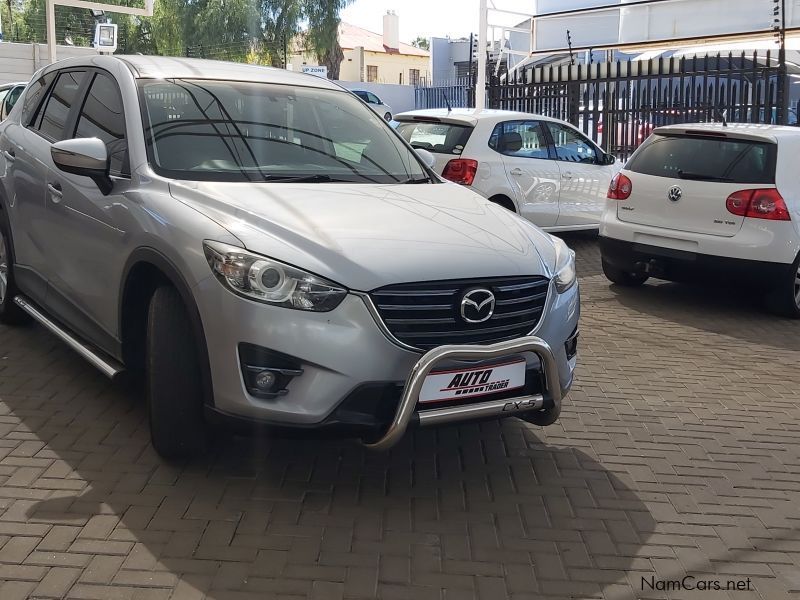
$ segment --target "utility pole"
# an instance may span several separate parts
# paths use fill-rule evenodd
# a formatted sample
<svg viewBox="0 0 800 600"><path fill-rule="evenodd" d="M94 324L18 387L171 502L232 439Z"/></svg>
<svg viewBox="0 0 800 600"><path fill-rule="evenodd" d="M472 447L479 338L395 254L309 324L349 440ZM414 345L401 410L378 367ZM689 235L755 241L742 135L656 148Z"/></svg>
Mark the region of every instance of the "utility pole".
<svg viewBox="0 0 800 600"><path fill-rule="evenodd" d="M474 33L470 33L469 44L469 60L468 83L469 88L468 93L475 94L475 81L473 77L474 54Z"/></svg>
<svg viewBox="0 0 800 600"><path fill-rule="evenodd" d="M777 24L777 17L774 21L779 27L779 43L780 41L778 60L779 64L778 83L778 111L777 118L778 124L785 125L788 123L789 108L789 94L787 93L788 77L786 62L786 13L785 0L774 0L775 6L773 13L776 18L780 12L780 20Z"/></svg>
<svg viewBox="0 0 800 600"><path fill-rule="evenodd" d="M487 0L480 0L480 8L478 37L477 78L475 94L475 106L476 110L482 110L486 108L487 58L487 54L486 50L487 44L488 22L488 9Z"/></svg>

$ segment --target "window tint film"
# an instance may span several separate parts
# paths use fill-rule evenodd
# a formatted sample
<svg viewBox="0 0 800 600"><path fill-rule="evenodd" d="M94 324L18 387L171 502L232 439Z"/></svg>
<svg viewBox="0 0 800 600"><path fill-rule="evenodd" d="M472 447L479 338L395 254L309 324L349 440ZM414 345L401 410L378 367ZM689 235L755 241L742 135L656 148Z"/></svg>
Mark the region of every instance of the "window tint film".
<svg viewBox="0 0 800 600"><path fill-rule="evenodd" d="M708 181L720 181L751 184L772 184L775 180L776 145L772 144L738 139L728 139L713 137L670 135L656 135L633 155L626 168L634 172L662 177Z"/></svg>
<svg viewBox="0 0 800 600"><path fill-rule="evenodd" d="M588 139L572 128L553 122L548 122L548 126L554 142L555 150L557 159L561 161L594 164L599 164L596 148Z"/></svg>
<svg viewBox="0 0 800 600"><path fill-rule="evenodd" d="M45 93L53 80L55 76L55 72L50 72L29 84L28 89L25 95L21 119L23 125L26 126L30 125L33 119Z"/></svg>
<svg viewBox="0 0 800 600"><path fill-rule="evenodd" d="M396 128L398 132L412 147L427 150L434 153L461 155L473 131L473 127L443 123L431 123L401 122Z"/></svg>
<svg viewBox="0 0 800 600"><path fill-rule="evenodd" d="M55 141L65 139L64 128L71 108L76 101L78 92L85 76L85 71L62 72L58 77L52 91L45 104L37 128L45 137Z"/></svg>
<svg viewBox="0 0 800 600"><path fill-rule="evenodd" d="M491 148L504 155L524 158L545 159L550 158L548 144L541 123L537 121L511 121L499 124L495 127L489 142Z"/></svg>
<svg viewBox="0 0 800 600"><path fill-rule="evenodd" d="M92 83L77 123L75 137L83 138L88 137L96 137L102 140L106 145L110 159L110 169L112 174L121 175L129 175L129 170L127 144L125 136L125 123L120 94L114 81L109 77L103 74L97 74Z"/></svg>
<svg viewBox="0 0 800 600"><path fill-rule="evenodd" d="M157 171L175 178L232 181L275 181L301 177L360 183L390 183L426 179L427 174L416 155L400 140L386 122L350 94L342 91L248 82L205 80L141 80L139 84L144 107L144 132L151 163Z"/></svg>

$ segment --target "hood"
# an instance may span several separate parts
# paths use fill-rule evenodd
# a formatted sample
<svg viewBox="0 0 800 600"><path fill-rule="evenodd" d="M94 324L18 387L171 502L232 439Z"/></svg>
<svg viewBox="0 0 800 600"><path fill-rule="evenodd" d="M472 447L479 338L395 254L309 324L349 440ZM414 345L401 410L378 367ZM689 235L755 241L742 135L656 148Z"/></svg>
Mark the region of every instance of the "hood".
<svg viewBox="0 0 800 600"><path fill-rule="evenodd" d="M172 196L211 218L236 236L246 249L314 273L357 291L369 291L389 284L452 279L526 275L549 275L555 259L550 236L512 213L489 202L471 190L454 184L416 185L173 182L169 184Z"/></svg>

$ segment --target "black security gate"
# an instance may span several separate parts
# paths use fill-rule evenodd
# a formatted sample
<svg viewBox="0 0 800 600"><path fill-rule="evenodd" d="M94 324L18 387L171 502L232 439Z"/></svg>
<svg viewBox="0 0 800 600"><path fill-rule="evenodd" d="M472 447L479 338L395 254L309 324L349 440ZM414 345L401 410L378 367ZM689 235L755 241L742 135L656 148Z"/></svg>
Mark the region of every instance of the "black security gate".
<svg viewBox="0 0 800 600"><path fill-rule="evenodd" d="M526 112L558 118L572 123L609 152L625 160L656 126L679 123L716 121L796 124L796 109L790 108L789 77L773 52L760 55L756 53L609 62L587 65L569 65L542 67L492 75L488 87L488 107Z"/></svg>

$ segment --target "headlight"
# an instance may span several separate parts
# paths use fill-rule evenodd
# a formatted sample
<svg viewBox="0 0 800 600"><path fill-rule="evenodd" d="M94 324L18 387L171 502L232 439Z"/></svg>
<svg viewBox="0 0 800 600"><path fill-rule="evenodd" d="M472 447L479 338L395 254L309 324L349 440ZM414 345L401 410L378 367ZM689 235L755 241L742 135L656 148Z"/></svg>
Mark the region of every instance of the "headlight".
<svg viewBox="0 0 800 600"><path fill-rule="evenodd" d="M560 238L555 238L556 262L554 279L557 291L563 293L570 289L576 282L575 253Z"/></svg>
<svg viewBox="0 0 800 600"><path fill-rule="evenodd" d="M337 307L348 293L345 289L327 280L274 260L251 253L243 249L216 242L206 241L204 245L204 251L209 264L216 277L233 292L247 298L265 303L294 309L317 312L328 312Z"/></svg>

